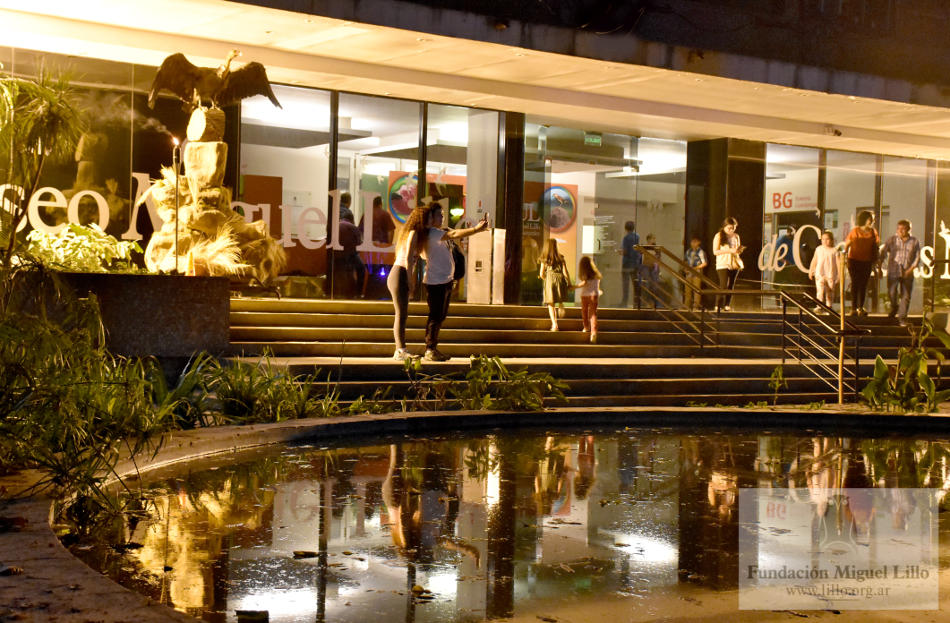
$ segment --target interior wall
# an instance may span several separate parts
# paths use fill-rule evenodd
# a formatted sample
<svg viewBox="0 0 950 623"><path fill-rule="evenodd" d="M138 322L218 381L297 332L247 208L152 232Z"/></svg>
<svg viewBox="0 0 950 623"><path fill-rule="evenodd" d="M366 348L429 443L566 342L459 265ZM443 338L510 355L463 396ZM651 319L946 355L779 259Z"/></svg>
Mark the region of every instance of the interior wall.
<svg viewBox="0 0 950 623"><path fill-rule="evenodd" d="M282 204L290 210L291 233L295 235L299 234L295 217L302 209L314 207L327 217L328 199L327 195L329 162L324 146L296 149L257 145L243 144L241 156L241 174L265 175L283 178L283 191ZM317 240L326 238L326 225L311 224L305 233L312 239Z"/></svg>

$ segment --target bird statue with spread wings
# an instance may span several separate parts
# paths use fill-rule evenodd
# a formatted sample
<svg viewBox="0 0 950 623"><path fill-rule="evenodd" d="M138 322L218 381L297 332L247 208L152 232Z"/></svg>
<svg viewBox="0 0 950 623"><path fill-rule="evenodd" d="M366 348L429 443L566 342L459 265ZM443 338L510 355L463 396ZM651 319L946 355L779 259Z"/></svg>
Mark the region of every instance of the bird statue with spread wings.
<svg viewBox="0 0 950 623"><path fill-rule="evenodd" d="M148 100L148 106L152 109L160 91L170 91L193 109L198 109L206 102L213 108L219 108L255 95L264 95L277 107L282 108L270 86L264 66L258 62L252 62L234 70L230 69L231 62L242 53L231 49L224 63L216 69L195 66L181 53L172 54L164 60L153 81Z"/></svg>

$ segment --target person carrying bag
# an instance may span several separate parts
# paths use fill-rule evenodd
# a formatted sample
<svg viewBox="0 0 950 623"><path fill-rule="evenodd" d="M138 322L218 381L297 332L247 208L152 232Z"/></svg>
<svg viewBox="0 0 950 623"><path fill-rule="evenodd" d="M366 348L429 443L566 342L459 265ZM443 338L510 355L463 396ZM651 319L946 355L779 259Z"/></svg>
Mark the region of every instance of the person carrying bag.
<svg viewBox="0 0 950 623"><path fill-rule="evenodd" d="M572 284L564 256L557 251L557 240L549 239L545 244L541 259L541 267L539 276L544 282L544 303L548 308L551 324L551 331L558 331L557 317L565 314L564 302L567 298L572 288ZM555 306L559 305L560 309L556 313Z"/></svg>

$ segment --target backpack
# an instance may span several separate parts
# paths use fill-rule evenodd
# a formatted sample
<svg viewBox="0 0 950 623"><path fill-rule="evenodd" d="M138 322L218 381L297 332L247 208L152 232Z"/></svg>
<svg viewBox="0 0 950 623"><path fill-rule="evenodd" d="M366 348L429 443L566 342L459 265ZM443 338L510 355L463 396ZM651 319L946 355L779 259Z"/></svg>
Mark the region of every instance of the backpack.
<svg viewBox="0 0 950 623"><path fill-rule="evenodd" d="M457 281L465 277L466 271L466 259L464 254L458 244L458 243L453 240L449 240L449 243L454 263L454 267L453 279Z"/></svg>

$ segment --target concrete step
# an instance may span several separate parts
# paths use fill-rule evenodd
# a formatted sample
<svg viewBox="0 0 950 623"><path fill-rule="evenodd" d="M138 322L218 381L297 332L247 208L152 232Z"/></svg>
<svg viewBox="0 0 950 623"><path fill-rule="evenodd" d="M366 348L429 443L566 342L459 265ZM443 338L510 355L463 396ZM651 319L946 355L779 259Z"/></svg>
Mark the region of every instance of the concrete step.
<svg viewBox="0 0 950 623"><path fill-rule="evenodd" d="M772 393L748 394L704 394L700 393L685 395L661 393L663 394L649 394L614 396L570 396L567 400L567 406L578 407L594 407L598 406L609 407L640 406L715 406L719 405L742 406L763 402L771 405L775 397ZM781 392L778 397L778 402L782 404L809 404L818 402L837 403L837 393L819 391L805 393Z"/></svg>
<svg viewBox="0 0 950 623"><path fill-rule="evenodd" d="M711 386L748 379L754 381L768 379L780 363L779 359L742 361L723 359L670 358L641 360L630 358L609 359L601 358L587 358L580 362L564 358L522 358L503 358L509 368L549 373L556 378L566 381L577 389L582 389L585 383L602 384L608 387L622 388L624 383L643 381L661 383L674 382L678 379L684 382L701 382ZM406 382L407 376L402 362L396 361L387 356L378 358L347 357L342 360L330 357L323 358L305 357L276 357L270 360L274 365L286 368L293 376L306 376L318 371L321 381L329 375L332 380L359 385ZM423 362L423 374L462 375L469 367L468 357L458 357L446 362ZM809 380L814 378L805 368L792 362L787 362L783 373L790 382L795 379ZM861 367L861 375L867 375L873 371L873 361L865 361ZM624 389L610 389L616 393L623 393Z"/></svg>
<svg viewBox="0 0 950 623"><path fill-rule="evenodd" d="M232 327L230 334L233 342L258 342L307 341L336 343L349 342L380 342L391 345L393 341L393 328L371 328L353 327L349 328L301 327ZM444 327L440 333L440 342L469 343L481 343L486 345L509 344L581 344L590 342L590 335L581 331L580 321L563 321L562 331L553 332L548 329L533 330L459 329ZM598 335L598 344L641 345L653 344L686 345L694 344L686 334L673 332L647 332L641 333L614 331L601 331ZM425 335L424 328L409 327L406 332L407 343L423 343ZM780 338L769 341L780 343Z"/></svg>
<svg viewBox="0 0 950 623"><path fill-rule="evenodd" d="M667 394L684 397L701 394L730 395L765 395L774 396L768 377L748 378L671 378L625 379L605 379L585 378L561 379L569 386L566 395L578 397L593 396L634 397L644 395L660 395ZM405 376L401 379L392 379L335 381L335 375L330 372L318 376L318 384L324 384L337 390L341 399L352 400L361 396L369 398L376 391L391 388L391 397L399 398L406 395L412 384ZM830 391L828 385L815 377L786 379L788 387L779 390L779 395Z"/></svg>

